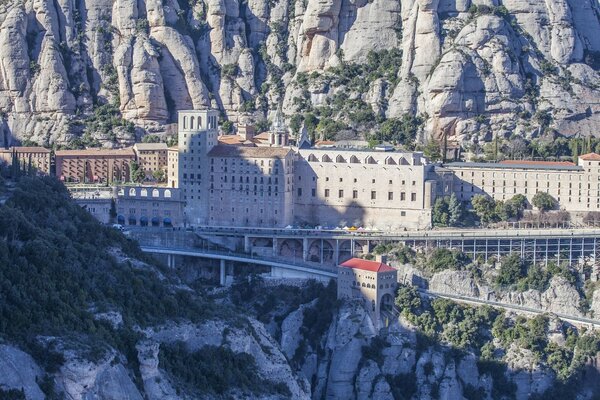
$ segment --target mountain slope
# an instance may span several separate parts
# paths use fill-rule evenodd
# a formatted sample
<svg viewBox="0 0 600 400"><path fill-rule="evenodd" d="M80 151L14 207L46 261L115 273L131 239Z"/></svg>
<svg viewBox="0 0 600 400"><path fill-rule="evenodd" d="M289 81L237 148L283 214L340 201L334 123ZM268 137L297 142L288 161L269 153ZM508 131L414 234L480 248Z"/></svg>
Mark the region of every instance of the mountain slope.
<svg viewBox="0 0 600 400"><path fill-rule="evenodd" d="M341 123L328 131L323 125L316 133L327 136L346 129L352 137L376 130L384 118L398 118L406 114L422 115L424 132L470 140L489 139L491 132L529 135L548 124L564 134L595 134L599 122L600 8L596 0L371 0L87 0L69 1L20 0L0 3L0 108L4 120L2 142L14 138L42 143L67 142L82 135L84 142L127 143L147 132L165 132L179 109L217 107L233 122L245 114L259 121L281 101L289 118L297 112L334 118ZM360 74L361 84L337 78L354 74L358 68L382 57L389 49L396 52L389 74ZM93 114L92 110L105 102L113 105ZM347 109L338 105L352 101Z"/></svg>

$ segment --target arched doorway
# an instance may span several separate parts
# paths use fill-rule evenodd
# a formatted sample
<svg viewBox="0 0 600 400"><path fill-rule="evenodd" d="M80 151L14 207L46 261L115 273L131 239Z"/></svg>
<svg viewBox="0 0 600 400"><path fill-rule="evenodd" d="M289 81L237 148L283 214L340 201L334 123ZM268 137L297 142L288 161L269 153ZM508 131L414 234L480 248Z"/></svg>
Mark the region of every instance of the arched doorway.
<svg viewBox="0 0 600 400"><path fill-rule="evenodd" d="M122 215L118 215L117 218L117 223L121 225L125 225L125 217Z"/></svg>
<svg viewBox="0 0 600 400"><path fill-rule="evenodd" d="M140 225L143 226L148 226L148 222L149 222L147 217L146 216L142 216L141 218L140 216Z"/></svg>
<svg viewBox="0 0 600 400"><path fill-rule="evenodd" d="M151 223L153 227L157 227L160 226L160 219L158 217L154 217L151 219Z"/></svg>
<svg viewBox="0 0 600 400"><path fill-rule="evenodd" d="M134 216L129 216L129 217L128 221L129 225L136 225L137 223L136 217Z"/></svg>

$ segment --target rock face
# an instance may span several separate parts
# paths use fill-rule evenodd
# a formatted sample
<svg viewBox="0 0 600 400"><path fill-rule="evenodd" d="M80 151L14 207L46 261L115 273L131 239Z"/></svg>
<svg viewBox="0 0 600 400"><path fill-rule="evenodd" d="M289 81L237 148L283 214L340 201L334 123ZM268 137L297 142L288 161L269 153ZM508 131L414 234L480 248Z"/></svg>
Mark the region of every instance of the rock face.
<svg viewBox="0 0 600 400"><path fill-rule="evenodd" d="M464 141L488 140L491 130L507 136L512 133L535 134L530 115L548 110L553 118L552 127L566 134L598 134L600 67L600 7L596 0L484 0L345 0L231 0L163 1L105 0L59 1L21 0L0 3L0 77L1 145L25 139L44 144L67 142L82 133L82 123L96 106L109 102L119 107L123 118L134 123L140 133L164 131L166 125L175 121L176 110L216 106L232 121L251 113L258 120L283 101L286 115L307 110L307 104L320 105L340 94L364 101L377 114L395 118L407 113L425 115L425 133L452 136ZM319 84L318 77L333 67L367 63L369 51L400 50L394 78L366 80L367 90L350 87L346 83ZM308 89L301 89L306 73L310 76ZM95 138L107 143L115 140L101 135ZM120 139L126 142L134 139L130 134Z"/></svg>

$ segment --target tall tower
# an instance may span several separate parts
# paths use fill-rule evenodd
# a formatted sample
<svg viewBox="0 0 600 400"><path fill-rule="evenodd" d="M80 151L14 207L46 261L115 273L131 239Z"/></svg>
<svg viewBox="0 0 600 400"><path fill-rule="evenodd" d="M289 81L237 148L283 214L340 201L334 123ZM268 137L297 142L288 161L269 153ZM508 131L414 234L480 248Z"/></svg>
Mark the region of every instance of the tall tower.
<svg viewBox="0 0 600 400"><path fill-rule="evenodd" d="M178 111L178 133L179 169L178 173L179 183L185 203L185 218L187 223L194 225L204 225L208 223L208 191L210 186L209 177L209 171L210 167L208 153L218 142L218 110L200 110Z"/></svg>
<svg viewBox="0 0 600 400"><path fill-rule="evenodd" d="M288 133L281 107L281 104L277 111L273 122L271 128L269 135L269 144L276 147L287 146L288 144Z"/></svg>

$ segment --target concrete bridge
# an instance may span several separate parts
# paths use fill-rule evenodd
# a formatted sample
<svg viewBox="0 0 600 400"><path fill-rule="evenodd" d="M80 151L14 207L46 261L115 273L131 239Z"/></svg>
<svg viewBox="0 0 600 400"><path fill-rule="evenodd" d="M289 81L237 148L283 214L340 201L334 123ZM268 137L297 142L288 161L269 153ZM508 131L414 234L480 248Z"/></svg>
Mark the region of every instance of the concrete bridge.
<svg viewBox="0 0 600 400"><path fill-rule="evenodd" d="M194 235L187 232L165 231L161 233L152 233L140 231L133 231L129 235L140 243L141 250L147 253L166 256L167 265L171 268L175 268L178 257L191 257L219 261L219 270L220 284L225 285L227 275L232 273L234 265L258 265L270 268L271 276L286 278L311 278L326 281L337 277L337 269L332 266L306 262L300 259L293 259L278 257L267 257L251 254L220 250L210 246L206 243L198 243Z"/></svg>
<svg viewBox="0 0 600 400"><path fill-rule="evenodd" d="M486 262L492 257L496 259L516 252L524 259L535 263L542 262L546 264L553 261L559 263L566 262L572 264L583 258L598 259L600 250L600 229L583 228L579 229L444 229L437 230L396 232L288 229L234 228L200 228L193 230L200 236L224 246L241 250L247 253L268 256L278 256L325 264L336 265L350 258L369 253L376 244L397 243L406 245L416 249L448 248L460 250L474 259L480 259Z"/></svg>

